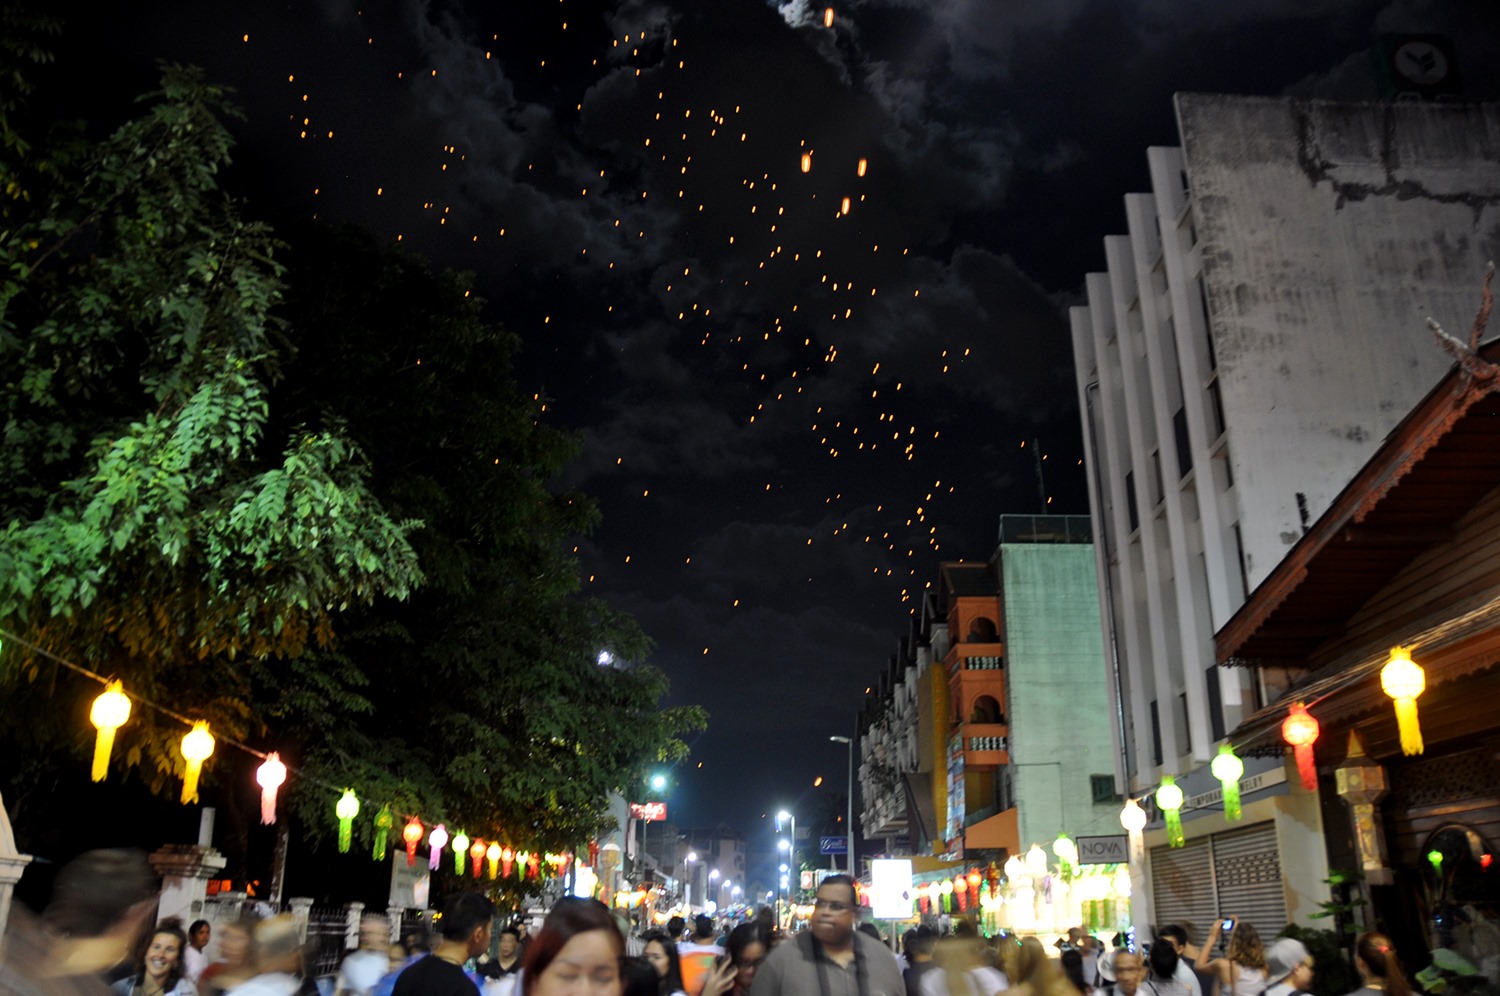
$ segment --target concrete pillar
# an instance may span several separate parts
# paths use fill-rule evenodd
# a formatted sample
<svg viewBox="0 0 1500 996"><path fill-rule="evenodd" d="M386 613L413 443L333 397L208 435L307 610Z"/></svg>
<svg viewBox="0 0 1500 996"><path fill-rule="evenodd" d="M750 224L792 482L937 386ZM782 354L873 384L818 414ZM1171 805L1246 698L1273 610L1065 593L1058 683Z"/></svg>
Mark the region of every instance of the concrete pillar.
<svg viewBox="0 0 1500 996"><path fill-rule="evenodd" d="M288 902L289 912L295 923L299 938L302 943L306 942L310 917L310 910L313 904L313 899L305 897L292 897Z"/></svg>
<svg viewBox="0 0 1500 996"><path fill-rule="evenodd" d="M0 799L0 937L4 936L15 886L32 860L33 856L20 854L16 846L12 827L2 799Z"/></svg>
<svg viewBox="0 0 1500 996"><path fill-rule="evenodd" d="M360 943L360 925L365 907L364 902L352 901L345 904L346 919L344 941L345 950L352 950L358 948Z"/></svg>
<svg viewBox="0 0 1500 996"><path fill-rule="evenodd" d="M180 919L184 929L201 916L205 907L207 881L218 876L227 863L227 858L212 847L201 843L191 845L171 844L165 845L149 857L150 862L162 879L162 890L158 905L157 921L175 916Z"/></svg>

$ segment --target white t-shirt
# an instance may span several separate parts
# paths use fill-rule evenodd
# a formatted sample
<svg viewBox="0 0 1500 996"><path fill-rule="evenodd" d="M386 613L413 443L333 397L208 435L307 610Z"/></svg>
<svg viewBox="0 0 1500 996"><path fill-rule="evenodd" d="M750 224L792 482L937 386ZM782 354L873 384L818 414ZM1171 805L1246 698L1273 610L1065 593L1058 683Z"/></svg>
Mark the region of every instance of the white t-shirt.
<svg viewBox="0 0 1500 996"><path fill-rule="evenodd" d="M992 996L1009 988L1008 979L1003 972L988 966L981 966L967 971L972 988L983 996ZM927 971L921 978L921 993L908 996L949 996L946 975L942 969Z"/></svg>
<svg viewBox="0 0 1500 996"><path fill-rule="evenodd" d="M183 975L196 986L208 964L208 960L206 954L191 944L186 947L183 956Z"/></svg>
<svg viewBox="0 0 1500 996"><path fill-rule="evenodd" d="M387 953L379 951L361 949L353 952L344 959L340 968L334 992L349 991L367 996L378 982L390 971L390 959Z"/></svg>

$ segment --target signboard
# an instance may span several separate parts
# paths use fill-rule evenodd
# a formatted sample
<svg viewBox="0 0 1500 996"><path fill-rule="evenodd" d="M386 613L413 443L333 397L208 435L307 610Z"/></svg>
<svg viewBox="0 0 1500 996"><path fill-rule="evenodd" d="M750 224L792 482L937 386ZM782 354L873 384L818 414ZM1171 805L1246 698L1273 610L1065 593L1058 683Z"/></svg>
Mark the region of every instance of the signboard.
<svg viewBox="0 0 1500 996"><path fill-rule="evenodd" d="M916 895L912 882L912 862L908 859L875 859L870 862L871 874L872 912L875 918L905 920L913 917L913 901Z"/></svg>
<svg viewBox="0 0 1500 996"><path fill-rule="evenodd" d="M964 822L966 814L963 738L962 733L955 733L950 738L948 748L947 777L947 807L944 837L950 856L962 858L963 848Z"/></svg>
<svg viewBox="0 0 1500 996"><path fill-rule="evenodd" d="M395 909L427 909L429 900L430 872L426 860L420 860L414 865L409 865L405 851L399 847L393 849L390 888L387 907Z"/></svg>
<svg viewBox="0 0 1500 996"><path fill-rule="evenodd" d="M819 854L824 855L837 855L848 854L848 839L844 836L819 836Z"/></svg>
<svg viewBox="0 0 1500 996"><path fill-rule="evenodd" d="M1124 834L1103 836L1080 836L1076 842L1080 865L1101 864L1120 864L1128 862L1128 836Z"/></svg>
<svg viewBox="0 0 1500 996"><path fill-rule="evenodd" d="M810 890L814 888L814 874L813 870L802 870L800 874L800 888L803 890Z"/></svg>
<svg viewBox="0 0 1500 996"><path fill-rule="evenodd" d="M644 822L659 821L665 820L667 816L667 807L665 802L648 802L644 803L633 803L629 804L630 817Z"/></svg>

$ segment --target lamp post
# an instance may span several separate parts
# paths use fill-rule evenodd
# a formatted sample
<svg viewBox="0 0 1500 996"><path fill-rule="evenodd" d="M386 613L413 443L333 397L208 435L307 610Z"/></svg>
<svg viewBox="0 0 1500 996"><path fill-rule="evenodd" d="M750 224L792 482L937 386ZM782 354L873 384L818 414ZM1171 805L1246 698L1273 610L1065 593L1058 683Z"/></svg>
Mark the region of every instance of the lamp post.
<svg viewBox="0 0 1500 996"><path fill-rule="evenodd" d="M684 888L684 905L688 911L692 912L692 885L694 874L693 864L698 858L696 851L689 850L685 856L685 864L686 878Z"/></svg>
<svg viewBox="0 0 1500 996"><path fill-rule="evenodd" d="M829 737L830 742L843 743L848 747L849 773L848 777L846 826L847 838L847 855L848 873L851 879L856 878L855 869L855 847L854 840L853 807L854 758L853 751L854 742L851 737L834 735Z"/></svg>
<svg viewBox="0 0 1500 996"><path fill-rule="evenodd" d="M779 833L782 822L789 822L790 832L790 840L783 842L781 846L788 851L788 864L795 868L796 864L795 855L796 831L795 816L786 810L780 810L777 815L777 828ZM792 894L790 882L784 875L780 885L787 892L788 907L790 907Z"/></svg>

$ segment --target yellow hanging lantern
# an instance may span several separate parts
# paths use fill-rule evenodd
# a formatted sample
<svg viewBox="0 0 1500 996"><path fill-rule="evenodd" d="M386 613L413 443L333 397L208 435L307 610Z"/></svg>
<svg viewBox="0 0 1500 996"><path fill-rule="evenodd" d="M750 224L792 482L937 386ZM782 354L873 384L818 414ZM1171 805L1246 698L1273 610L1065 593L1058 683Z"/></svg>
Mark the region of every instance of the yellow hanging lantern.
<svg viewBox="0 0 1500 996"><path fill-rule="evenodd" d="M287 776L287 768L279 758L279 753L273 751L256 771L256 780L262 788L261 801L261 819L264 826L276 823L275 807L279 788L285 781Z"/></svg>
<svg viewBox="0 0 1500 996"><path fill-rule="evenodd" d="M503 850L499 844L492 842L488 847L486 851L486 856L488 863L488 877L492 880L497 879L498 867L498 863L501 857Z"/></svg>
<svg viewBox="0 0 1500 996"><path fill-rule="evenodd" d="M90 721L97 731L91 775L94 782L102 781L106 774L116 730L129 719L131 708L130 699L123 693L121 681L108 682L105 691L94 700L90 712Z"/></svg>
<svg viewBox="0 0 1500 996"><path fill-rule="evenodd" d="M341 853L347 853L350 849L352 834L352 821L358 814L360 810L360 804L353 790L347 788L336 805L336 815L340 823L339 831L338 848Z"/></svg>
<svg viewBox="0 0 1500 996"><path fill-rule="evenodd" d="M1241 819L1242 812L1239 781L1244 771L1244 766L1229 744L1225 743L1221 746L1218 754L1211 763L1211 772L1221 783L1224 808L1227 822Z"/></svg>
<svg viewBox="0 0 1500 996"><path fill-rule="evenodd" d="M452 839L451 845L454 853L455 860L454 865L456 874L462 876L465 869L465 859L470 843L470 839L464 831L460 830Z"/></svg>
<svg viewBox="0 0 1500 996"><path fill-rule="evenodd" d="M1383 691L1394 700L1400 740L1404 755L1414 755L1423 753L1424 745L1420 729L1416 701L1425 689L1425 671L1413 661L1407 648L1398 646L1392 649L1389 660L1381 672L1381 683Z"/></svg>
<svg viewBox="0 0 1500 996"><path fill-rule="evenodd" d="M208 722L199 720L194 722L192 728L182 739L180 749L185 761L184 783L181 795L182 805L198 801L198 783L203 763L212 755L215 745L215 740L208 730Z"/></svg>
<svg viewBox="0 0 1500 996"><path fill-rule="evenodd" d="M1181 847L1185 845L1185 838L1182 828L1180 809L1184 802L1184 796L1181 788L1176 785L1173 776L1164 774L1161 784L1156 793L1156 804L1165 816L1170 847Z"/></svg>

